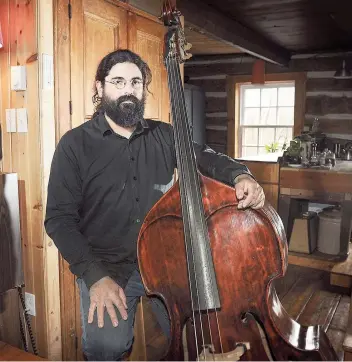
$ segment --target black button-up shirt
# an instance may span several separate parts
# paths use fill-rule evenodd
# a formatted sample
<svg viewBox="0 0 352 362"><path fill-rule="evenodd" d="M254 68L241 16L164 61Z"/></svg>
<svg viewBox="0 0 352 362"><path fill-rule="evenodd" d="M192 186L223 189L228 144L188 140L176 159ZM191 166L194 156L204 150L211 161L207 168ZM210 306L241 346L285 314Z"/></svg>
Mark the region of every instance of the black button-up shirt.
<svg viewBox="0 0 352 362"><path fill-rule="evenodd" d="M88 288L104 276L109 276L118 282L121 287L125 286L130 275L137 267L137 240L142 221L153 206L172 185L176 160L172 126L162 122L147 120L139 124L129 140L113 132L103 114L100 113L91 120L65 134L61 139L57 147L53 158L49 183L45 225L47 233L53 240L62 255L70 265L70 270L76 275L82 277ZM232 185L235 177L248 171L246 167L225 155L216 153L208 147L195 144L195 150L199 169L206 175Z"/></svg>

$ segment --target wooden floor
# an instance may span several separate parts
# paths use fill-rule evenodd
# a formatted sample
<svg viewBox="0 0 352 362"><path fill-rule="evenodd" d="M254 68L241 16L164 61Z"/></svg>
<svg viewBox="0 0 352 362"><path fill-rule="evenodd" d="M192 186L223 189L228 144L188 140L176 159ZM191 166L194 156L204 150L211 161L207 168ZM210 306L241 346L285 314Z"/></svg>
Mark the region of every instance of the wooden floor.
<svg viewBox="0 0 352 362"><path fill-rule="evenodd" d="M1 341L0 342L0 361L44 361L46 360L42 358L26 352L22 350L15 347L9 345Z"/></svg>
<svg viewBox="0 0 352 362"><path fill-rule="evenodd" d="M275 281L275 287L279 297L284 307L291 317L303 325L310 325L319 324L323 327L340 359L343 360L343 350L342 348L347 328L350 305L350 289L331 285L330 282L330 272L325 270L319 270L290 264L285 277ZM163 356L167 346L166 338L161 331L152 313L149 305L146 299L144 299L145 309L144 308L145 324L146 348L147 360L159 360ZM26 352L11 347L0 342L0 360L41 360L38 357L24 353Z"/></svg>
<svg viewBox="0 0 352 362"><path fill-rule="evenodd" d="M336 352L341 360L343 360L343 351L342 347L348 325L348 320L351 298L349 289L330 285L330 273L326 271L312 269L294 265L289 265L287 272L285 277L275 282L275 286L279 297L284 307L291 317L303 325L312 325L317 324L323 326Z"/></svg>
<svg viewBox="0 0 352 362"><path fill-rule="evenodd" d="M289 265L286 275L274 283L279 297L284 307L293 319L297 320L301 325L312 325L317 324L322 325L328 336L340 360L343 360L343 351L342 347L347 328L350 304L351 298L349 289L330 285L330 274L328 271L320 270L293 265ZM148 319L146 325L146 351L148 360L157 360L161 358L166 348L166 339L159 328L157 323L148 309L145 315Z"/></svg>

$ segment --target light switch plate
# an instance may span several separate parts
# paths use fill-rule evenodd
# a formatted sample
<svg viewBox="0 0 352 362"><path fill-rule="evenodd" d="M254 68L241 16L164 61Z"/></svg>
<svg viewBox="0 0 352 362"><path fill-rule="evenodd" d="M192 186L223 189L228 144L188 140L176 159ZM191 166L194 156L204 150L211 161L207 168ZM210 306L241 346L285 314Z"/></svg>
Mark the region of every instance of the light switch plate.
<svg viewBox="0 0 352 362"><path fill-rule="evenodd" d="M29 314L33 316L36 316L35 298L35 295L30 293L25 292L25 306L28 313Z"/></svg>
<svg viewBox="0 0 352 362"><path fill-rule="evenodd" d="M7 132L12 133L12 132L16 132L16 109L6 109L5 114L6 112L6 124Z"/></svg>
<svg viewBox="0 0 352 362"><path fill-rule="evenodd" d="M28 123L27 112L26 108L21 108L17 109L17 132L24 133L28 132Z"/></svg>
<svg viewBox="0 0 352 362"><path fill-rule="evenodd" d="M23 91L27 89L26 74L26 67L24 66L11 66L11 89L15 91Z"/></svg>

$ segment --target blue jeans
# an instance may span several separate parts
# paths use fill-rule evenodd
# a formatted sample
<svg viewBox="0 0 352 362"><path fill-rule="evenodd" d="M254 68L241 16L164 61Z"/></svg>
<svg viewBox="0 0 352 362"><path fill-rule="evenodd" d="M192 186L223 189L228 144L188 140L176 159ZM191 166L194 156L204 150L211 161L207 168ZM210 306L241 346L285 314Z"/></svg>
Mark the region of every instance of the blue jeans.
<svg viewBox="0 0 352 362"><path fill-rule="evenodd" d="M82 332L82 342L83 352L88 360L103 361L115 361L120 360L131 347L133 342L133 331L136 308L140 297L145 295L145 290L139 272L136 270L131 276L124 291L127 299L128 311L128 317L126 321L122 319L116 307L115 308L119 321L118 327L113 327L110 317L105 309L104 315L104 328L98 328L95 312L93 324L88 324L88 314L90 303L89 291L82 279L78 277L77 281L80 291L80 301ZM170 338L170 323L168 314L165 306L158 298L151 298L153 311L161 328L168 338Z"/></svg>

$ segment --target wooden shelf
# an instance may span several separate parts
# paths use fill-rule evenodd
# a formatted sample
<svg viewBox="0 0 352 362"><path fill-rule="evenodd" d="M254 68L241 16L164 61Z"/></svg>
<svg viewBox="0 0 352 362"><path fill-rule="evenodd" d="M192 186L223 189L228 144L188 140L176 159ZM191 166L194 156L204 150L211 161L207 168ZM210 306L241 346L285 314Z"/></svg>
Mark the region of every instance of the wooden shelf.
<svg viewBox="0 0 352 362"><path fill-rule="evenodd" d="M307 267L319 270L322 270L330 272L330 281L332 285L337 285L342 287L351 288L352 286L352 245L350 242L349 250L349 254L346 260L341 261L339 256L334 256L321 253L318 251L316 251L311 254L306 254L293 252L289 252L288 261L289 264Z"/></svg>

